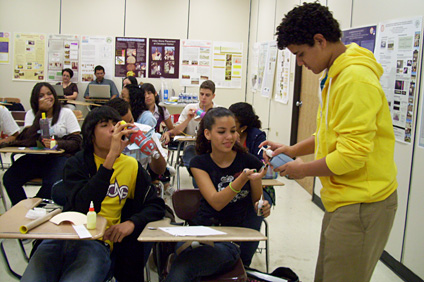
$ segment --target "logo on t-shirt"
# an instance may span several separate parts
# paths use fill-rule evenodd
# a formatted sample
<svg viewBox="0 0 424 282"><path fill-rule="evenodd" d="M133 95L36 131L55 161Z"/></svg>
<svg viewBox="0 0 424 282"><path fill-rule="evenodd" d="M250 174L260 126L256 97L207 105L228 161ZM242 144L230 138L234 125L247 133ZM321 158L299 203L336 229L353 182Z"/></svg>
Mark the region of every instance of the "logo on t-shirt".
<svg viewBox="0 0 424 282"><path fill-rule="evenodd" d="M108 188L107 195L109 197L113 198L118 196L119 198L119 203L121 203L121 200L127 198L129 189L127 185L119 186L119 185L116 178L114 184L110 184Z"/></svg>

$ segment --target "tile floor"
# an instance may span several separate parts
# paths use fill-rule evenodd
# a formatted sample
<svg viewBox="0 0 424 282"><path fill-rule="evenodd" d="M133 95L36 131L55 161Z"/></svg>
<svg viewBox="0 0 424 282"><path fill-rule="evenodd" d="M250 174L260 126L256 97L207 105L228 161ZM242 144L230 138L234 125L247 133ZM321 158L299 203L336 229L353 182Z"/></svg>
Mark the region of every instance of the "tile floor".
<svg viewBox="0 0 424 282"><path fill-rule="evenodd" d="M311 201L311 196L294 181L285 179L281 180L287 185L276 188L277 203L268 219L270 236L270 269L271 271L277 267L282 266L289 267L296 272L303 282L308 282L313 281L314 269L318 251L320 229L323 212ZM23 259L15 240L6 240L5 244L11 263L19 274L25 270L26 263ZM379 262L372 278L371 282L399 282L403 281L382 263ZM251 266L261 271L265 271L265 254L257 253L254 258ZM6 274L4 261L0 258L0 282L18 281ZM191 187L191 180L188 176L185 169L182 169L182 175L181 188L187 188ZM157 281L157 273L151 272L152 281ZM28 191L29 195L35 193L31 187ZM4 211L2 203L0 205L0 212ZM4 173L0 171L0 178ZM169 203L169 198L165 200Z"/></svg>

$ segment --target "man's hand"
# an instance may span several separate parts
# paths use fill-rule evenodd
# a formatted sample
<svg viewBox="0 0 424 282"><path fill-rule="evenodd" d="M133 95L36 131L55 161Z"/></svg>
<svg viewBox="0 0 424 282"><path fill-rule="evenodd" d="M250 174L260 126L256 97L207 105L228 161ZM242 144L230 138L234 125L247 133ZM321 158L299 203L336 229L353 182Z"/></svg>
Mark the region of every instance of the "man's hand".
<svg viewBox="0 0 424 282"><path fill-rule="evenodd" d="M296 157L292 146L289 146L271 141L267 141L269 140L263 142L259 145L259 149L260 148L264 146L268 146L268 149L271 149L273 152L273 156L275 156L281 153L283 153L292 158ZM269 162L270 157L263 151L263 155L265 162Z"/></svg>
<svg viewBox="0 0 424 282"><path fill-rule="evenodd" d="M121 242L125 237L131 234L134 230L135 226L133 222L131 221L125 221L125 222L115 225L112 226L105 231L104 236L104 240L108 240L115 243L117 242Z"/></svg>
<svg viewBox="0 0 424 282"><path fill-rule="evenodd" d="M131 134L137 132L137 130L132 129L128 129L128 127L135 127L135 125L133 124L121 124L121 122L117 122L119 123L116 123L112 137L111 145L110 147L109 154L111 154L114 156L118 157L129 143L130 142L128 139L130 135ZM123 136L127 137L128 138L123 138Z"/></svg>
<svg viewBox="0 0 424 282"><path fill-rule="evenodd" d="M299 157L295 160L287 163L279 167L274 169L274 171L279 172L281 176L285 176L291 179L300 179L305 178L306 174L304 170L304 163Z"/></svg>
<svg viewBox="0 0 424 282"><path fill-rule="evenodd" d="M170 141L170 133L167 131L163 133L160 139L161 143L168 144Z"/></svg>
<svg viewBox="0 0 424 282"><path fill-rule="evenodd" d="M189 109L187 115L188 119L190 119L190 120L195 117L196 113L196 110L194 109Z"/></svg>

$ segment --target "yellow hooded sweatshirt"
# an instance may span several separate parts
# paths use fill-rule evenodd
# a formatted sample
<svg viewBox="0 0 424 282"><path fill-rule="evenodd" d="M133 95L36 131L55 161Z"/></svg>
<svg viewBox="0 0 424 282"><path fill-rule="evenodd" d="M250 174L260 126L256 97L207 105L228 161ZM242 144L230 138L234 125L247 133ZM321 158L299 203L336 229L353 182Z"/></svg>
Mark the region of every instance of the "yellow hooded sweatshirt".
<svg viewBox="0 0 424 282"><path fill-rule="evenodd" d="M335 175L328 177L320 177L323 187L321 191L321 198L327 211L332 212L340 207L357 203L370 203L384 200L396 190L398 185L396 178L397 170L394 160L394 148L395 140L391 117L387 101L379 80L383 72L381 65L375 59L373 53L353 43L346 46L347 50L336 59L328 71L328 77L322 90L320 98L320 105L317 116L317 130L315 136L315 158L320 159L326 157L326 163L328 167Z"/></svg>

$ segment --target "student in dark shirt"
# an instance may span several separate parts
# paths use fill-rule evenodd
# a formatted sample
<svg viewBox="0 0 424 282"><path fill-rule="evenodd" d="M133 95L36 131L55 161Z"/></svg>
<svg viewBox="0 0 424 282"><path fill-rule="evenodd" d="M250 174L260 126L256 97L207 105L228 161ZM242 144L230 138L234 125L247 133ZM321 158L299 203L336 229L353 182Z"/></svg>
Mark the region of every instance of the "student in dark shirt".
<svg viewBox="0 0 424 282"><path fill-rule="evenodd" d="M227 109L221 107L209 110L200 123L196 144L196 151L198 155L193 158L190 164L190 169L198 185L203 198L198 212L192 223L194 225L215 226L219 225L226 226L242 226L244 218L250 205L254 203L256 209L262 194L261 178L266 174L262 162L247 152L237 141L238 136L233 114ZM238 246L231 242L214 243L214 247L203 245L197 248L189 247L183 251L177 256L165 281L198 281L199 277L206 276L226 271L232 268L239 258L240 250ZM265 203L260 212L265 217L269 215L269 204Z"/></svg>

